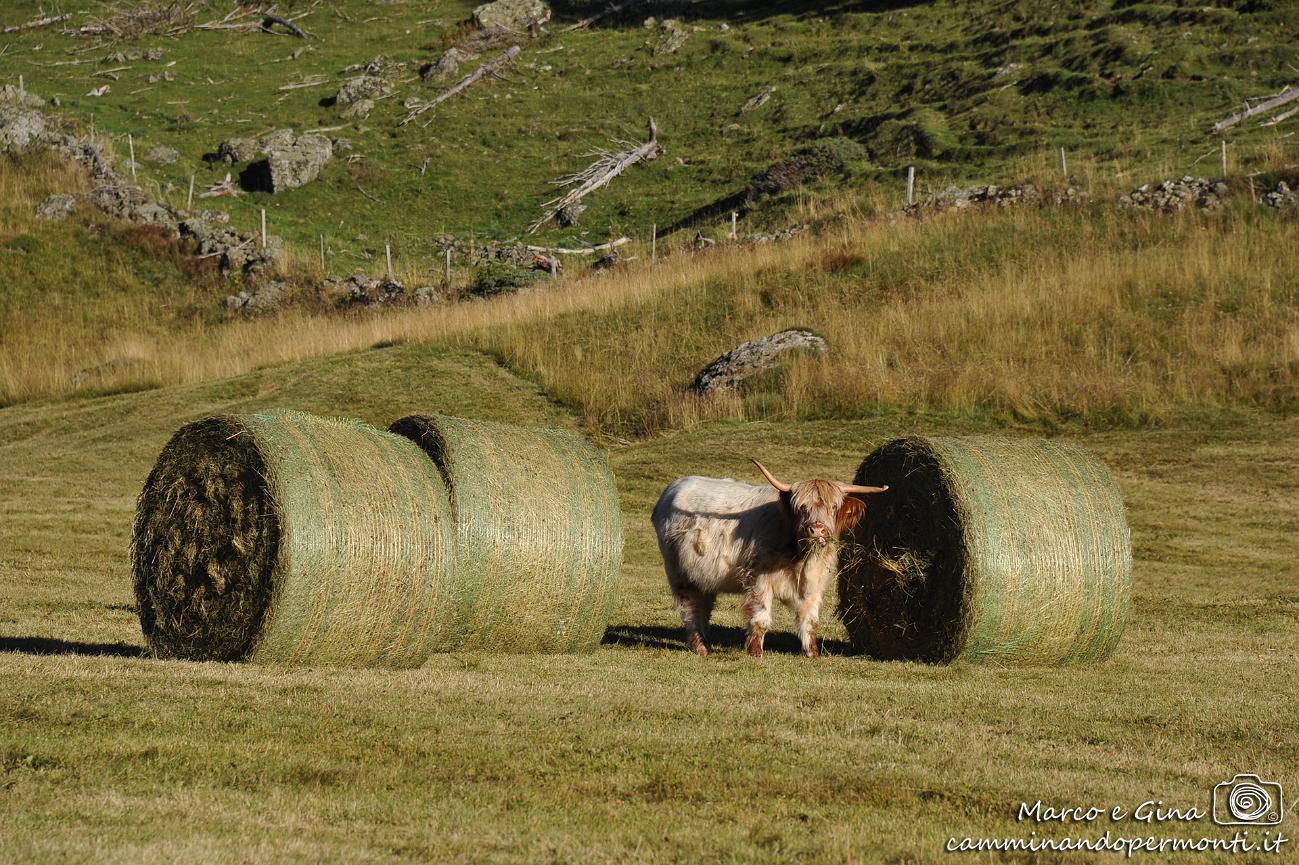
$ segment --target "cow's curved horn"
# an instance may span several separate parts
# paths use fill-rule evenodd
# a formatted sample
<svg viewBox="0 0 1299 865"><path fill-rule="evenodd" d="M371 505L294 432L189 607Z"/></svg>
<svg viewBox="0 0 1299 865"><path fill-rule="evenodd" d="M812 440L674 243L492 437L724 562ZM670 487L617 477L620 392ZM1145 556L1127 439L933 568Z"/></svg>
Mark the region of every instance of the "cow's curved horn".
<svg viewBox="0 0 1299 865"><path fill-rule="evenodd" d="M775 489L783 493L788 493L791 489L791 485L783 483L777 480L765 466L755 459L750 459Z"/></svg>
<svg viewBox="0 0 1299 865"><path fill-rule="evenodd" d="M885 492L890 488L887 485L883 486L865 486L839 483L838 485L845 495L856 493L859 494L873 494Z"/></svg>

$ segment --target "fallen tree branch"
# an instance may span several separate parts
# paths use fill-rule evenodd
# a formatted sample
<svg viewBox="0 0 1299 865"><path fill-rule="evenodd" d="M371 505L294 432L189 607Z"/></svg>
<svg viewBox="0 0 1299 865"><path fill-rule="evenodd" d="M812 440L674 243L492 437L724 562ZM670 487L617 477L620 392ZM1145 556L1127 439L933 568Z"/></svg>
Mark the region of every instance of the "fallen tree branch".
<svg viewBox="0 0 1299 865"><path fill-rule="evenodd" d="M397 126L404 126L416 118L471 86L486 75L493 74L499 69L511 62L519 55L521 48L516 45L463 78L443 94L416 108L407 115Z"/></svg>
<svg viewBox="0 0 1299 865"><path fill-rule="evenodd" d="M575 205L585 197L606 185L616 177L635 164L657 158L663 151L657 140L657 126L654 120L649 118L649 140L622 151L611 151L597 150L590 154L598 157L596 161L581 172L553 181L554 186L575 186L570 192L542 204L547 211L527 229L527 234L533 234L565 208ZM617 142L630 146L632 142Z"/></svg>
<svg viewBox="0 0 1299 865"><path fill-rule="evenodd" d="M274 5L268 11L260 5L238 5L221 18L202 24L194 25L195 30L260 30L275 35L286 35L270 29L274 24L280 24L303 38L321 38L315 34L304 30L296 23L314 12L321 0L317 0L305 11L289 16L280 16L274 12Z"/></svg>
<svg viewBox="0 0 1299 865"><path fill-rule="evenodd" d="M207 190L201 193L198 197L202 198L223 197L239 197L243 193L233 184L231 173L227 172L223 180L210 186Z"/></svg>
<svg viewBox="0 0 1299 865"><path fill-rule="evenodd" d="M11 26L4 28L3 33L15 33L38 28L61 22L72 17L70 13L65 14L42 17L20 24Z"/></svg>
<svg viewBox="0 0 1299 865"><path fill-rule="evenodd" d="M315 39L315 34L309 33L291 19L273 14L266 14L259 28L268 33L274 33L271 27L277 24L286 28L292 34L301 38L306 39L310 37Z"/></svg>
<svg viewBox="0 0 1299 865"><path fill-rule="evenodd" d="M1299 112L1299 107L1296 107L1275 116L1266 121L1262 122L1260 126L1270 127L1278 124L1289 118Z"/></svg>
<svg viewBox="0 0 1299 865"><path fill-rule="evenodd" d="M1213 126L1212 132L1220 132L1250 117L1273 109L1299 98L1299 86L1292 87L1273 97L1252 107L1248 107L1243 110L1220 121Z"/></svg>
<svg viewBox="0 0 1299 865"><path fill-rule="evenodd" d="M630 237L623 236L615 240L601 244L583 248L548 247L528 245L526 249L532 252L547 254L580 255L591 254L597 252L611 250L630 242Z"/></svg>
<svg viewBox="0 0 1299 865"><path fill-rule="evenodd" d="M620 12L624 9L635 4L639 0L624 0L615 5L604 10L594 15L577 22L563 29L559 32L566 33L590 27L594 23L606 17Z"/></svg>
<svg viewBox="0 0 1299 865"><path fill-rule="evenodd" d="M319 86L328 83L329 79L323 75L311 75L297 82L293 82L279 87L278 91L288 91Z"/></svg>

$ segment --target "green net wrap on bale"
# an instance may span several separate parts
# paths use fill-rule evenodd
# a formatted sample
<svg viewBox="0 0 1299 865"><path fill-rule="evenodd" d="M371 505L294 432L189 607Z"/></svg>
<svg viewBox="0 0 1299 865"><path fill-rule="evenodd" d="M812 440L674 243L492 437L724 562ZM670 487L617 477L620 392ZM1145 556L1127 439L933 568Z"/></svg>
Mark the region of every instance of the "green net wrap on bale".
<svg viewBox="0 0 1299 865"><path fill-rule="evenodd" d="M1056 441L986 437L944 438L913 437L891 441L867 456L857 472L855 483L890 486L890 491L870 498L865 518L845 542L839 581L840 614L857 649L879 658L945 662L957 660L1010 664L1060 664L1101 660L1111 655L1122 633L1130 605L1131 545L1123 504L1113 478L1101 462L1078 446Z"/></svg>
<svg viewBox="0 0 1299 865"><path fill-rule="evenodd" d="M415 667L423 663L450 628L448 599L454 552L453 519L442 478L419 449L406 439L356 422L285 411L209 418L184 427L166 444L139 498L132 545L134 581L142 627L153 654L166 658L347 666Z"/></svg>
<svg viewBox="0 0 1299 865"><path fill-rule="evenodd" d="M487 648L515 652L571 652L594 649L601 641L616 599L622 559L622 515L614 479L603 456L581 438L559 430L522 428L475 420L423 415L400 419L390 428L420 445L443 474L456 518L456 631L444 648Z"/></svg>

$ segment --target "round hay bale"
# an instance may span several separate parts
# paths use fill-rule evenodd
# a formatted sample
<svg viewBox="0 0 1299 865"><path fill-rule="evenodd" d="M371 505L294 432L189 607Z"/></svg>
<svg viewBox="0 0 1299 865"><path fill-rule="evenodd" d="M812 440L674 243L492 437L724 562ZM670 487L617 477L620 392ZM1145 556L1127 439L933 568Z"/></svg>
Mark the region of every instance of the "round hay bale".
<svg viewBox="0 0 1299 865"><path fill-rule="evenodd" d="M420 445L441 472L450 495L456 526L456 632L442 648L487 648L515 652L568 652L594 649L601 641L616 599L622 559L622 515L614 479L603 456L583 439L561 430L524 428L443 416L417 415L398 420L390 429Z"/></svg>
<svg viewBox="0 0 1299 865"><path fill-rule="evenodd" d="M1108 658L1122 634L1130 603L1131 557L1130 534L1119 492L1108 470L1098 459L1075 445L1056 441L986 437L940 438L912 437L890 441L866 457L856 475L855 483L889 485L889 492L872 498L865 517L845 546L839 582L840 614L857 649L878 658L944 662L959 660L1008 664L1063 664Z"/></svg>
<svg viewBox="0 0 1299 865"><path fill-rule="evenodd" d="M132 543L133 574L142 630L154 655L165 658L346 666L412 667L422 665L449 627L454 528L443 480L421 451L407 440L355 421L327 419L297 412L277 411L247 415L211 417L181 428L165 446L139 498Z"/></svg>

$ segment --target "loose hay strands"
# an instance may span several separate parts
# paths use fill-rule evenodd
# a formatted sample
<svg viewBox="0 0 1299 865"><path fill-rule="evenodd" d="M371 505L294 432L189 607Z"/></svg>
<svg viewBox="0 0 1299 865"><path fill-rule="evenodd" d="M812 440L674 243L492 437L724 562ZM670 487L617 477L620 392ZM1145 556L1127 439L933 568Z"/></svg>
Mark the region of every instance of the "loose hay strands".
<svg viewBox="0 0 1299 865"><path fill-rule="evenodd" d="M414 667L423 663L449 630L451 565L454 557L454 528L442 479L420 450L405 439L354 421L325 419L294 411L208 418L181 428L164 448L140 495L132 543L133 572L142 628L151 649L157 657L338 666Z"/></svg>
<svg viewBox="0 0 1299 865"><path fill-rule="evenodd" d="M442 416L413 416L397 421L390 429L419 443L445 477L456 519L457 548L456 583L459 631L444 648L487 648L516 652L569 652L595 649L602 637L616 598L622 559L622 516L614 479L604 459L591 445L572 434L557 430L529 429Z"/></svg>
<svg viewBox="0 0 1299 865"><path fill-rule="evenodd" d="M986 437L948 438L913 437L888 442L867 457L858 470L855 483L888 484L890 493L875 497L845 550L840 577L840 614L857 648L879 658L948 662L955 660L1009 664L1060 664L1102 660L1112 653L1122 633L1130 604L1131 548L1128 525L1118 489L1105 466L1081 448L1064 442Z"/></svg>

